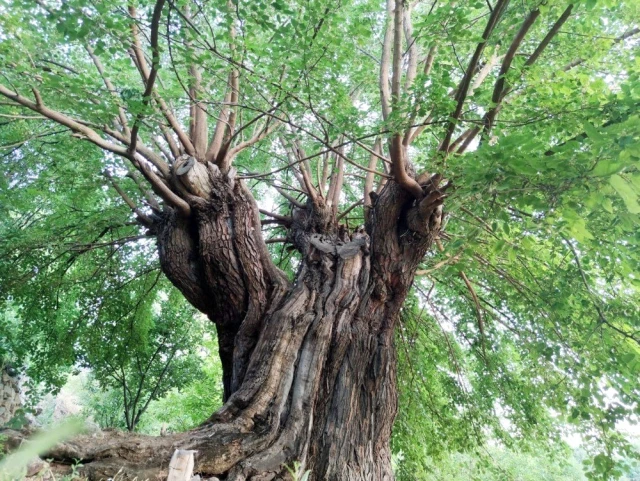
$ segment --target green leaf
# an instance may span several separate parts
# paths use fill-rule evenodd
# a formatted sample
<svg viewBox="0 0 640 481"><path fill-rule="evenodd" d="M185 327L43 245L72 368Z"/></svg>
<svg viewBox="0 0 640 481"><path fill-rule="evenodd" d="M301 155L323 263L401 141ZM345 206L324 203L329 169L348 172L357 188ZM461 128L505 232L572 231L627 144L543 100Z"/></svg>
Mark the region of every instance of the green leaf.
<svg viewBox="0 0 640 481"><path fill-rule="evenodd" d="M628 211L633 214L640 214L640 205L638 202L638 196L631 185L622 177L619 175L613 175L610 179L610 183L622 199L626 206Z"/></svg>
<svg viewBox="0 0 640 481"><path fill-rule="evenodd" d="M84 422L78 419L71 419L47 432L41 433L35 436L28 442L23 444L19 450L11 454L0 461L0 479L5 480L15 479L23 477L27 466L35 457L43 454L57 444L79 433L83 428Z"/></svg>

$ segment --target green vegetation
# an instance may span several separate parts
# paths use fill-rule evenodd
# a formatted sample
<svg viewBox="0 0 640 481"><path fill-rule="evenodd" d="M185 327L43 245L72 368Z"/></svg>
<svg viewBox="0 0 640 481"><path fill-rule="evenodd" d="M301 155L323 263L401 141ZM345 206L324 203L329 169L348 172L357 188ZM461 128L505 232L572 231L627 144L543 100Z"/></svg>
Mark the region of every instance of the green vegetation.
<svg viewBox="0 0 640 481"><path fill-rule="evenodd" d="M404 132L417 135L405 151L416 172L440 173L446 181L443 228L418 268L396 330L399 409L391 439L397 481L639 479L637 441L624 428L636 433L640 406L640 54L638 35L640 2L607 0L510 2L488 42L481 35L498 1L411 2L412 42L400 39L403 90L389 113L382 116L379 75L386 24L383 1L175 1L161 11L160 47L153 52L147 39L156 2L0 0L0 188L0 365L11 364L25 376L29 409L45 427L53 421L53 397L71 378L83 416L99 426L156 435L193 429L223 405L222 367L218 354L219 318L201 314L163 273L157 240L166 221L177 209L149 178L151 169L164 187L185 194L162 168L173 169L173 134L158 99L164 99L188 132L194 105L207 105L214 125L223 105L234 104L240 128L225 135L230 147L266 133L238 153L233 166L259 202L269 255L290 279L295 279L304 256L293 247L291 220L306 204L304 173L318 189L342 176L335 214L349 233L366 224L367 174L375 170L375 187L394 180L386 134ZM154 94L147 94L126 48L133 24L141 29L150 67L160 68ZM518 31L534 11L533 26L507 66L504 61ZM478 44L484 48L470 78L481 80L461 97L459 92ZM138 156L126 159L131 140L121 140L133 124L140 126ZM234 74L241 76L240 98L233 103L224 96ZM79 121L97 136L49 116L41 106ZM530 59L566 12L570 13L539 58ZM413 43L420 49L418 73L408 74ZM151 161L139 145L154 151L163 163ZM572 453L565 441L572 437L581 443ZM205 81L197 89L193 64ZM232 270L205 274L223 279ZM292 470L305 481L304 465ZM218 296L210 302L224 305L229 299Z"/></svg>

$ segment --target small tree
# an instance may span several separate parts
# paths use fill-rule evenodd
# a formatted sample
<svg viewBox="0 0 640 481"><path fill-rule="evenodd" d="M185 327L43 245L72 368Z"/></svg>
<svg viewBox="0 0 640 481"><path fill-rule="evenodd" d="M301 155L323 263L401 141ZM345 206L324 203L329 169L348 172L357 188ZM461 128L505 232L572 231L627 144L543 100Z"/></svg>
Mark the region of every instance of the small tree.
<svg viewBox="0 0 640 481"><path fill-rule="evenodd" d="M94 378L103 389L117 392L117 398L121 406L126 429L133 432L152 401L161 397L174 387L187 385L200 374L201 360L198 351L205 329L202 320L193 319L197 313L186 305L181 297L173 288L167 292L154 289L152 293L146 293L142 299L131 296L131 291L115 293L123 298L121 303L109 302L109 308L102 310L92 327L85 332L85 336L80 345L80 364L92 370Z"/></svg>
<svg viewBox="0 0 640 481"><path fill-rule="evenodd" d="M215 337L206 336L200 343L203 360L200 372L197 379L190 383L174 388L163 397L151 403L143 420L138 426L138 431L151 434L161 433L163 428L168 432L182 432L196 427L208 419L213 412L222 405L223 393L221 364L216 354L218 346Z"/></svg>

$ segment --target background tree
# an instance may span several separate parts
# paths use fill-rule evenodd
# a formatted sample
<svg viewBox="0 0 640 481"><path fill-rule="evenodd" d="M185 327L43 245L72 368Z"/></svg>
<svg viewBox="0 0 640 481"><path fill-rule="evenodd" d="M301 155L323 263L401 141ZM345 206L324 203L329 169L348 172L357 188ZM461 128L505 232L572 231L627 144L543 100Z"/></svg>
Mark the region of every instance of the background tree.
<svg viewBox="0 0 640 481"><path fill-rule="evenodd" d="M168 295L151 285L142 285L143 292L136 293L131 285L125 290L120 289L114 293L117 298L103 304L105 312L100 312L100 321L92 324L83 336L79 364L90 369L94 378L103 389L117 390L124 417L124 424L129 431L134 431L152 401L158 399L175 387L188 384L200 374L201 360L198 351L200 347L199 341L205 332L200 323L193 321L195 311L185 304L182 296L173 289ZM163 295L167 297L162 303L158 302L158 297ZM156 274L154 284L158 283Z"/></svg>
<svg viewBox="0 0 640 481"><path fill-rule="evenodd" d="M445 386L430 408L442 417L427 434L449 429L448 419L481 442L488 432L503 439L557 431L549 411L565 416L600 441L592 473L603 478L616 473L616 450L628 449L614 427L637 410L638 324L638 68L636 44L638 6L633 3L440 2L206 2L168 1L122 3L75 0L60 5L41 0L4 2L1 44L4 148L2 296L19 304L23 316L55 347L66 341L100 301L100 282L122 284L158 267L189 301L217 326L226 404L196 430L164 438L116 438L126 449L106 450L79 440L53 452L52 457L91 459L88 470L98 477L121 467L157 470L177 446L199 450L198 470L236 480L286 477L285 465L298 459L315 479L392 479L389 439L397 407L395 332L419 349L418 384L427 392ZM418 335L400 322L403 304L415 284L418 298L405 307L430 313ZM45 349L36 354L43 359L61 349Z"/></svg>

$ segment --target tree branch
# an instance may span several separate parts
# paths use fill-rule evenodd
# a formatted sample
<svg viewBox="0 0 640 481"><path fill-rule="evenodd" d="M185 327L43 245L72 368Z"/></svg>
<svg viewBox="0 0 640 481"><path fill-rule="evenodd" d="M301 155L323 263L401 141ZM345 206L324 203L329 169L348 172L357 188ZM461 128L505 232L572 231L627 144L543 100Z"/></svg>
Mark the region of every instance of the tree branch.
<svg viewBox="0 0 640 481"><path fill-rule="evenodd" d="M118 184L109 172L105 171L104 170L103 174L111 183L114 188L133 212L143 225L149 227L153 225L153 221L144 213L143 213Z"/></svg>
<svg viewBox="0 0 640 481"><path fill-rule="evenodd" d="M275 120L271 117L269 117L264 126L259 132L249 139L238 144L229 150L225 157L224 164L228 170L233 160L240 152L262 140L265 138L278 128L281 124L279 120Z"/></svg>
<svg viewBox="0 0 640 481"><path fill-rule="evenodd" d="M640 33L640 28L636 27L625 32L621 35L617 37L613 40L613 45L617 44L627 39ZM562 70L567 71L572 69L580 65L587 60L583 58L578 59L573 61L566 65Z"/></svg>
<svg viewBox="0 0 640 481"><path fill-rule="evenodd" d="M145 90L143 94L143 111L148 106L152 96L154 84L157 77L160 62L158 46L158 31L160 19L165 0L157 0L153 11L151 23L151 37L150 37L152 52L152 64L150 73L147 77ZM129 150L133 155L136 151L137 137L141 122L144 115L144 111L138 113L131 130L131 140L129 146ZM138 45L136 49L137 54L140 58L142 55L141 50ZM144 59L138 58L139 61L144 62Z"/></svg>
<svg viewBox="0 0 640 481"><path fill-rule="evenodd" d="M397 0L395 5L394 18L393 55L393 69L391 91L392 112L399 116L401 95L402 56L402 47L403 25L404 16L403 9L403 0ZM394 178L399 185L413 195L417 199L422 198L423 194L422 189L416 181L407 174L405 160L405 148L403 144L403 133L397 132L392 135L390 158L392 162L391 168Z"/></svg>
<svg viewBox="0 0 640 481"><path fill-rule="evenodd" d="M489 134L493 126L494 121L497 114L498 108L505 96L509 91L506 82L506 76L511 66L513 60L517 51L529 30L540 14L540 10L536 9L529 14L525 20L511 43L502 63L498 78L495 84L492 99L493 106L484 118L484 127L486 134ZM539 56L542 51L540 49Z"/></svg>
<svg viewBox="0 0 640 481"><path fill-rule="evenodd" d="M387 0L386 5L386 27L383 40L382 57L381 55L379 84L381 100L383 120L387 120L391 111L391 93L389 87L389 78L392 46L394 35L395 22L393 20L394 4L394 0Z"/></svg>
<svg viewBox="0 0 640 481"><path fill-rule="evenodd" d="M413 125L417 116L421 99L416 98L414 109L411 113L409 121L409 126L406 131L403 140L403 144L405 147L409 146L422 131L426 128L427 124L415 127ZM438 45L434 44L430 48L424 63L423 75L425 78L429 76L432 69ZM429 117L428 115L424 120L426 121Z"/></svg>
<svg viewBox="0 0 640 481"><path fill-rule="evenodd" d="M129 6L129 13L133 21L131 25L132 39L133 39L131 52L131 56L134 63L137 66L145 86L148 84L150 73L144 57L140 41L138 28L135 22L137 15L135 7ZM158 105L161 112L177 136L180 142L188 154L194 156L194 148L189 138L182 129L180 125L175 117L162 97L152 90L151 94L154 100ZM169 135L164 135L173 152L172 140ZM179 151L176 157L180 155Z"/></svg>
<svg viewBox="0 0 640 481"><path fill-rule="evenodd" d="M127 123L126 114L120 102L120 99L114 86L110 79L106 75L104 68L99 58L95 55L94 51L90 45L84 44L85 48L94 64L104 83L111 96L115 98L118 105L118 120L124 131L128 135L130 135L130 130Z"/></svg>
<svg viewBox="0 0 640 481"><path fill-rule="evenodd" d="M57 111L52 110L45 106L39 92L34 89L35 103L0 84L0 94L26 107L35 112L39 113L45 117L58 123L72 130L78 137L83 138L93 143L104 150L126 158L130 157L126 149L116 144L107 141L101 137L98 133L88 126L65 115Z"/></svg>
<svg viewBox="0 0 640 481"><path fill-rule="evenodd" d="M404 32L408 49L408 53L407 70L405 78L405 85L404 89L407 93L413 85L417 74L418 58L419 54L418 45L415 38L413 36L413 27L411 17L412 7L410 3L404 13Z"/></svg>
<svg viewBox="0 0 640 481"><path fill-rule="evenodd" d="M510 63L515 53L514 49L511 59L507 58L509 53L506 55L501 68L501 74L498 81L503 80L502 88L501 92L497 92L499 86L496 82L492 99L493 105L483 117L483 125L487 132L490 132L496 117L502 107L504 99L512 91L512 87L504 88L504 78L502 74L506 60ZM574 6L570 4L560 17L554 24L547 34L525 63L525 68L533 65L541 55L562 26L568 19ZM464 139L464 141L456 153L461 154L465 152L481 129L476 126L462 134L460 138L456 140L455 144ZM525 21L516 37L512 43L509 51L513 47L523 29L526 27L527 21ZM533 11L527 19L531 19L531 15L537 11ZM498 94L498 101L494 100ZM453 151L453 146L448 151ZM525 29L523 35L527 34ZM534 17L531 21L535 21Z"/></svg>
<svg viewBox="0 0 640 481"><path fill-rule="evenodd" d="M263 209L259 209L259 212L263 214L264 215L271 217L284 225L288 227L292 224L293 220L291 217L285 216L267 211Z"/></svg>
<svg viewBox="0 0 640 481"><path fill-rule="evenodd" d="M367 220L369 216L372 205L371 193L373 192L374 176L373 172L372 172L375 168L378 160L375 155L371 154L370 157L368 166L370 170L365 176L364 191L363 201L365 213L365 220ZM382 146L380 138L376 138L374 145L374 151L381 151Z"/></svg>
<svg viewBox="0 0 640 481"><path fill-rule="evenodd" d="M448 152L450 142L461 114L468 92L471 81L488 40L492 33L509 1L510 0L498 0L492 11L488 22L482 36L483 41L478 44L465 73L459 89L458 90L456 96L457 103L454 111L449 118L451 118L446 133L439 150L443 152Z"/></svg>
<svg viewBox="0 0 640 481"><path fill-rule="evenodd" d="M52 110L45 106L43 101L38 91L33 88L36 99L35 103L8 89L0 84L0 94L70 129L77 134L80 138L84 138L93 143L104 150L125 158L131 161L143 174L151 184L154 191L169 204L175 207L179 210L186 216L190 216L190 207L188 203L171 191L157 175L142 162L138 161L132 153L128 149L112 143L105 140L92 129L83 123L81 123L59 112Z"/></svg>
<svg viewBox="0 0 640 481"><path fill-rule="evenodd" d="M568 19L571 14L573 8L573 4L570 4L565 10L558 20L555 23L541 42L530 57L529 57L525 63L525 66L532 66L544 51L550 42L555 36L559 31L562 26Z"/></svg>

